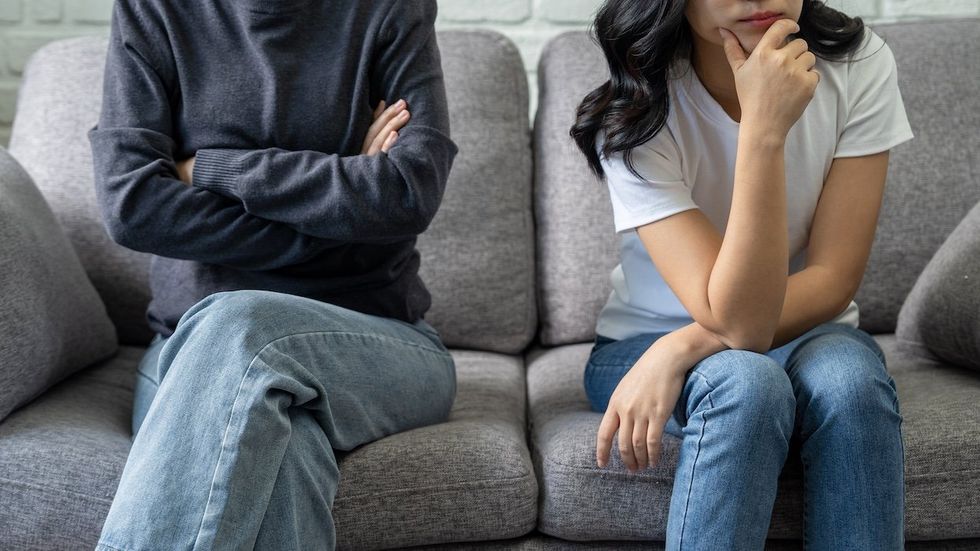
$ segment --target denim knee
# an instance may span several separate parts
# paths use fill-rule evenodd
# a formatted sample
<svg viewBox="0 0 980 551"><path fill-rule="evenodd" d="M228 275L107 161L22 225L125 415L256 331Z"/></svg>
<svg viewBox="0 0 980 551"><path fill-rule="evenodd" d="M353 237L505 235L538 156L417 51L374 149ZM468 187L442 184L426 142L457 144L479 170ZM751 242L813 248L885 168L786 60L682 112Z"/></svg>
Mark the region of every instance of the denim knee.
<svg viewBox="0 0 980 551"><path fill-rule="evenodd" d="M791 432L795 419L796 402L791 382L785 371L777 361L763 354L747 350L729 349L711 355L695 365L691 375L703 377L705 382L713 388L721 391L719 397L725 400L728 406L748 423L758 419L778 419L784 429Z"/></svg>
<svg viewBox="0 0 980 551"><path fill-rule="evenodd" d="M281 314L287 301L292 301L299 298L270 291L256 290L239 290L214 293L206 297L191 307L178 322L177 329L185 328L196 333L206 332L211 333L219 333L224 332L239 336L246 333L273 332L284 325L284 318Z"/></svg>
<svg viewBox="0 0 980 551"><path fill-rule="evenodd" d="M887 371L877 346L870 347L862 336L844 332L822 334L815 337L795 354L790 367L796 374L801 399L806 398L808 410L815 408L826 416L837 416L850 422L861 423L874 417L864 414L876 404L898 411L898 398L895 382Z"/></svg>

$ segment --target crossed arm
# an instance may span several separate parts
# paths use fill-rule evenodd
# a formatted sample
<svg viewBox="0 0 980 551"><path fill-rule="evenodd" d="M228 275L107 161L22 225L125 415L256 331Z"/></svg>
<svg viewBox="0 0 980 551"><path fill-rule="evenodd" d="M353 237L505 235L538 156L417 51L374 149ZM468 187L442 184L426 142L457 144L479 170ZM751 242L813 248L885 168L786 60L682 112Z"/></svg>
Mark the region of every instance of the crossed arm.
<svg viewBox="0 0 980 551"><path fill-rule="evenodd" d="M823 188L812 223L805 268L787 278L782 307L770 347L782 346L817 325L832 319L848 305L860 283L870 252L884 188L888 156L886 152L859 157L835 159ZM602 467L606 466L614 435L617 431L621 456L630 470L656 465L660 455L663 426L679 396L686 371L706 357L728 348L727 340L695 322L659 338L620 382L600 423L596 443L597 464Z"/></svg>
<svg viewBox="0 0 980 551"><path fill-rule="evenodd" d="M857 292L869 257L882 200L889 153L887 151L867 156L838 158L832 164L815 212L807 252L807 264L804 269L788 277L783 306L771 348L782 346L819 324L831 320L846 308ZM695 322L662 337L673 341L691 365L712 354L728 348L715 333Z"/></svg>
<svg viewBox="0 0 980 551"><path fill-rule="evenodd" d="M265 271L303 263L332 248L355 242L394 242L409 239L425 229L437 210L457 148L448 135L448 111L434 26L435 3L397 3L387 19L391 26L377 38L377 58L370 76L382 98L404 98L413 111L395 138L383 138L377 153L343 156L315 151L203 149L178 167L170 95L178 79L170 54L145 37L162 34L142 28L155 20L138 14L140 3L115 2L104 77L103 106L98 123L87 132L92 148L97 199L107 233L114 241L132 250L251 271Z"/></svg>

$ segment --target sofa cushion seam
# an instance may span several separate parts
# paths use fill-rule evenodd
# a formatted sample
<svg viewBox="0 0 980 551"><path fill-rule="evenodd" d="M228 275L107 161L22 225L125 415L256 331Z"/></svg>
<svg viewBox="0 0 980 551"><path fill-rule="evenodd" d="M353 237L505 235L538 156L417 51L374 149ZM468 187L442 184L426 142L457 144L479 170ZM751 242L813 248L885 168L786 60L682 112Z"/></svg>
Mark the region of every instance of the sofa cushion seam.
<svg viewBox="0 0 980 551"><path fill-rule="evenodd" d="M335 504L341 502L357 499L392 495L410 492L415 493L425 491L434 491L438 492L460 490L466 489L473 486L479 485L483 488L494 489L503 489L512 486L511 482L515 481L532 480L536 483L537 481L536 474L533 470L517 477L486 479L462 482L454 484L425 486L406 488L400 488L392 490L352 495L339 497L335 499Z"/></svg>

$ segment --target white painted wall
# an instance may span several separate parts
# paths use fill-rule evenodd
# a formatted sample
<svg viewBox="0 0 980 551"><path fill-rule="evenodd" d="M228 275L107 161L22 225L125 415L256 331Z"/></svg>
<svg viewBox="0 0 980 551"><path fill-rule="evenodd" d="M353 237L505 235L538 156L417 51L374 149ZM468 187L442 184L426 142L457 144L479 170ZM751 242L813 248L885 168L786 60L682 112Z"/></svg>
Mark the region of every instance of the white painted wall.
<svg viewBox="0 0 980 551"><path fill-rule="evenodd" d="M25 61L37 48L52 40L88 34L107 35L112 0L0 0L0 145L7 146L15 108L17 91ZM440 9L439 28L490 28L504 33L518 45L527 68L531 90L531 113L536 103L536 66L541 49L550 38L566 30L586 28L602 0L439 0ZM849 14L861 16L869 23L932 18L973 17L980 15L980 0L827 0L828 4Z"/></svg>

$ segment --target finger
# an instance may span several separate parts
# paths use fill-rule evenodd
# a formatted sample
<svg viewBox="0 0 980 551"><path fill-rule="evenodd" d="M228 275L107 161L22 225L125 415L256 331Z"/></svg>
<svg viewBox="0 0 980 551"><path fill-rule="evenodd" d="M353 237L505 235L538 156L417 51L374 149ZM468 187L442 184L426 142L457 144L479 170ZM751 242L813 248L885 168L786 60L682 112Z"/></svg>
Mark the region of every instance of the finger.
<svg viewBox="0 0 980 551"><path fill-rule="evenodd" d="M386 108L382 113L375 118L374 122L370 126L365 141L366 144L372 144L377 139L379 135L385 136L382 130L389 121L397 116L406 106L404 100L400 100ZM378 147L381 147L379 142Z"/></svg>
<svg viewBox="0 0 980 551"><path fill-rule="evenodd" d="M791 19L786 18L780 19L773 23L761 38L757 48L767 48L776 49L783 45L787 37L791 34L799 31L799 25Z"/></svg>
<svg viewBox="0 0 980 551"><path fill-rule="evenodd" d="M634 455L636 459L638 471L646 468L648 460L647 439L647 434L649 421L646 419L640 419L635 423L632 434L632 446Z"/></svg>
<svg viewBox="0 0 980 551"><path fill-rule="evenodd" d="M745 62L748 55L742 47L737 38L730 30L723 28L718 28L722 37L724 52L729 63L733 71L738 70Z"/></svg>
<svg viewBox="0 0 980 551"><path fill-rule="evenodd" d="M391 132L399 130L407 123L411 116L409 110L403 110L394 118L387 123L380 131L376 137L377 147L380 148Z"/></svg>
<svg viewBox="0 0 980 551"><path fill-rule="evenodd" d="M397 132L392 131L388 136L381 148L381 152L387 153L397 138Z"/></svg>
<svg viewBox="0 0 980 551"><path fill-rule="evenodd" d="M659 422L652 422L648 425L646 440L648 460L650 468L654 468L659 463L662 447L662 440L663 424Z"/></svg>
<svg viewBox="0 0 980 551"><path fill-rule="evenodd" d="M372 114L372 120L377 119L384 110L386 104L384 100L381 100L378 105L375 109Z"/></svg>
<svg viewBox="0 0 980 551"><path fill-rule="evenodd" d="M815 66L816 60L816 55L809 51L804 53L797 58L797 62L801 64L807 70L808 70Z"/></svg>
<svg viewBox="0 0 980 551"><path fill-rule="evenodd" d="M597 447L596 451L597 463L599 467L605 467L608 463L613 436L619 424L619 419L618 415L614 409L607 408L599 427L597 435Z"/></svg>
<svg viewBox="0 0 980 551"><path fill-rule="evenodd" d="M801 55L808 51L808 44L803 38L796 38L781 48L791 59L796 59Z"/></svg>
<svg viewBox="0 0 980 551"><path fill-rule="evenodd" d="M621 418L621 424L619 428L618 441L620 454L623 461L627 468L631 471L636 469L635 459L632 444L632 434L634 421L632 417Z"/></svg>

